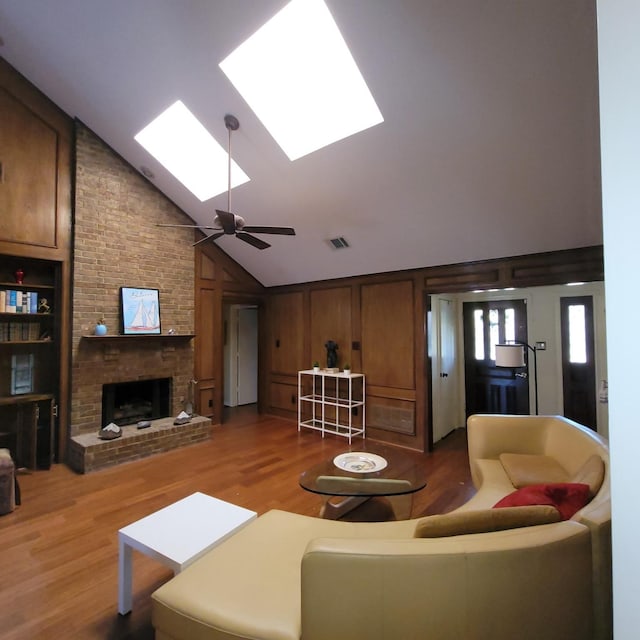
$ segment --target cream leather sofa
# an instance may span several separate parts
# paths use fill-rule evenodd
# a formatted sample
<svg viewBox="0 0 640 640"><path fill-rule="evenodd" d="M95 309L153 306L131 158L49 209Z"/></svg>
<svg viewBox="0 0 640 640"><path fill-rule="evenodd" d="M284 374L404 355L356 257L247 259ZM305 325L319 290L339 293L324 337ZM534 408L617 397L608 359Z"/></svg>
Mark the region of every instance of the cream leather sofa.
<svg viewBox="0 0 640 640"><path fill-rule="evenodd" d="M495 531L435 538L414 538L417 525L422 519L376 523L356 523L326 520L274 510L267 512L153 593L153 621L157 640L236 640L240 638L267 640L431 640L579 640L611 638L609 462L607 445L597 434L564 418L539 416L472 416L468 421L470 465L477 494L453 516L487 508L515 490L498 457L503 452L552 456L572 475L595 452L605 463L605 480L592 501L567 521Z"/></svg>

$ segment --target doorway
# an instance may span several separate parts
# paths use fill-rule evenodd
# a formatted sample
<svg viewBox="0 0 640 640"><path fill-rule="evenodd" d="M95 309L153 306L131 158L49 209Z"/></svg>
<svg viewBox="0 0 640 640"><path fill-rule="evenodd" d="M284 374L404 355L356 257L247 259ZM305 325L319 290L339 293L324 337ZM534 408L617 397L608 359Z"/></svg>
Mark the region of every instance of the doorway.
<svg viewBox="0 0 640 640"><path fill-rule="evenodd" d="M224 339L224 407L232 407L243 406L257 403L258 395L258 308L254 305L227 305L224 309L225 334Z"/></svg>
<svg viewBox="0 0 640 640"><path fill-rule="evenodd" d="M431 295L428 300L429 346L428 358L430 363L431 377L431 396L429 404L432 411L432 442L436 443L461 425L461 418L458 397L458 377L456 342L456 317L458 306L456 301L447 296Z"/></svg>
<svg viewBox="0 0 640 640"><path fill-rule="evenodd" d="M514 369L497 367L495 363L495 344L511 341L527 342L527 325L526 302L523 298L518 300L494 300L463 303L464 358L465 370L466 417L478 413L515 414L529 414L529 386L527 377L517 375Z"/></svg>

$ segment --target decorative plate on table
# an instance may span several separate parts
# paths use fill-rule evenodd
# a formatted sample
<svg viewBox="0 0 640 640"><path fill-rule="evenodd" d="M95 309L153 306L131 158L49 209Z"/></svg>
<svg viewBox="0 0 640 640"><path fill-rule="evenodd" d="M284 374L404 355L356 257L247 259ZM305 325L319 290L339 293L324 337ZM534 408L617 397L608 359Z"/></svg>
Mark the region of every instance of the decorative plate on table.
<svg viewBox="0 0 640 640"><path fill-rule="evenodd" d="M358 473L366 473L379 471L383 469L387 466L387 461L382 457L376 454L364 452L350 452L335 456L333 463L339 468L348 471Z"/></svg>

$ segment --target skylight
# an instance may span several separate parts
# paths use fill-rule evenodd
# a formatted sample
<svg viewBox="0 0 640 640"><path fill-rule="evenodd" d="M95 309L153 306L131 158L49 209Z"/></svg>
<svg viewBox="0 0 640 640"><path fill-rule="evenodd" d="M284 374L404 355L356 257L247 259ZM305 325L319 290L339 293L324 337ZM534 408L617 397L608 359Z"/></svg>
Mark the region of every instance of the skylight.
<svg viewBox="0 0 640 640"><path fill-rule="evenodd" d="M137 134L134 139L139 143L202 202L228 190L228 152L211 135L206 129L181 101L177 101ZM249 178L239 166L232 159L231 166L231 188L248 182Z"/></svg>
<svg viewBox="0 0 640 640"><path fill-rule="evenodd" d="M220 67L289 158L293 160L382 122L383 118L330 12L322 0L293 0L220 63Z"/></svg>

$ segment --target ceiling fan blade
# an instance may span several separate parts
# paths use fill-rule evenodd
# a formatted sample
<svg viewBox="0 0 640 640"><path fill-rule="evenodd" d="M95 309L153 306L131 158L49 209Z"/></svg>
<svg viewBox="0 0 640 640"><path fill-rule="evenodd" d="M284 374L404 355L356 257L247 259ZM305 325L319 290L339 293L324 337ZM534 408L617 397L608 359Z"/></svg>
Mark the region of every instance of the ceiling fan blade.
<svg viewBox="0 0 640 640"><path fill-rule="evenodd" d="M162 227L172 227L191 228L211 230L219 230L221 227L216 227L201 225L174 224L159 224L159 223L155 226Z"/></svg>
<svg viewBox="0 0 640 640"><path fill-rule="evenodd" d="M216 209L216 213L219 221L222 228L226 234L234 234L236 230L235 217L233 213L228 212Z"/></svg>
<svg viewBox="0 0 640 640"><path fill-rule="evenodd" d="M272 246L266 242L247 233L239 232L235 234L237 238L244 241L258 249L262 250Z"/></svg>
<svg viewBox="0 0 640 640"><path fill-rule="evenodd" d="M290 235L295 235L295 230L290 227L257 226L243 226L243 231L251 233L263 233L267 234Z"/></svg>
<svg viewBox="0 0 640 640"><path fill-rule="evenodd" d="M223 232L216 233L209 236L206 236L191 245L194 247L208 240L214 241L218 238L226 234L222 231Z"/></svg>

